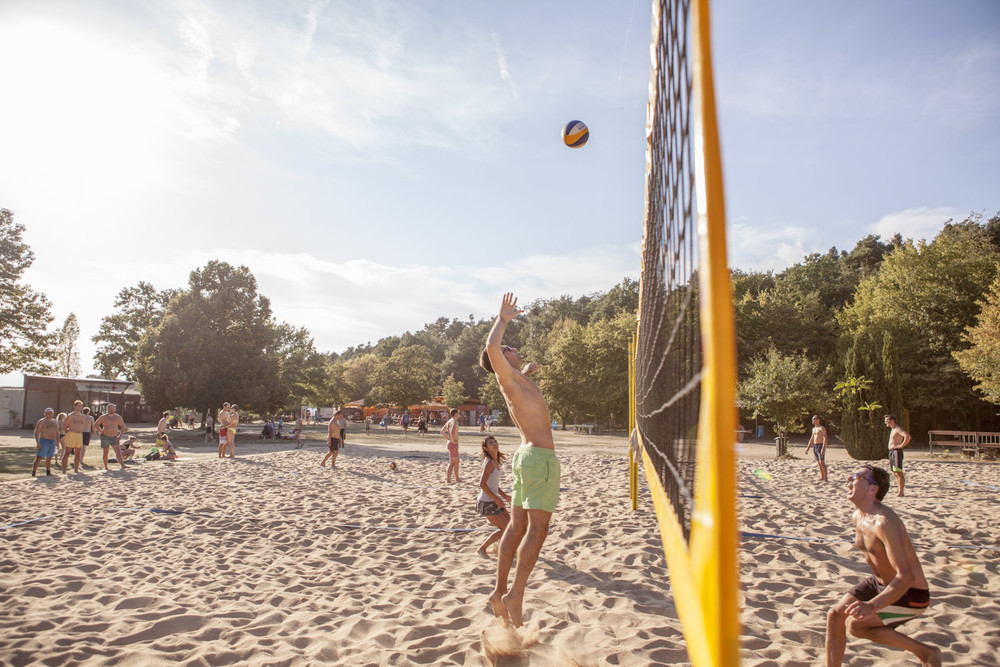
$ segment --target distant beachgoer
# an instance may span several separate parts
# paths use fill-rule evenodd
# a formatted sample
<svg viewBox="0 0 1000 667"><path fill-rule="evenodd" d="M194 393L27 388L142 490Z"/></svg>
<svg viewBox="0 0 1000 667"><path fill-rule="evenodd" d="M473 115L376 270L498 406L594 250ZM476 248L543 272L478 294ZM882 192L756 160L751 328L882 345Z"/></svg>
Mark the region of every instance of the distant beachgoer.
<svg viewBox="0 0 1000 667"><path fill-rule="evenodd" d="M230 403L224 402L222 408L219 413L217 421L220 427L219 434L219 447L218 452L219 458L224 458L228 442L228 426L231 420Z"/></svg>
<svg viewBox="0 0 1000 667"><path fill-rule="evenodd" d="M95 420L91 413L90 407L83 407L82 412L88 420L88 427L85 427L83 434L83 444L81 450L81 461L85 461L86 449L90 442L93 432Z"/></svg>
<svg viewBox="0 0 1000 667"><path fill-rule="evenodd" d="M134 436L130 436L125 442L121 444L121 456L120 461L133 461L135 455L139 449Z"/></svg>
<svg viewBox="0 0 1000 667"><path fill-rule="evenodd" d="M347 422L340 410L335 415L340 436L340 444L341 448L346 448L346 432Z"/></svg>
<svg viewBox="0 0 1000 667"><path fill-rule="evenodd" d="M911 437L908 433L897 424L895 416L890 413L884 416L884 422L887 427L891 429L888 442L890 467L897 482L898 490L897 496L904 496L905 477L903 470L903 449L909 444Z"/></svg>
<svg viewBox="0 0 1000 667"><path fill-rule="evenodd" d="M864 465L848 478L848 499L857 507L852 516L856 531L855 545L860 548L874 574L853 587L827 614L826 665L830 667L842 664L846 647L846 633L894 648L907 650L917 656L925 666L940 666L942 662L940 649L905 636L896 630L898 626L924 613L930 605L929 587L918 558L903 523L897 514L881 502L889 488L889 476L883 469L869 465Z"/></svg>
<svg viewBox="0 0 1000 667"><path fill-rule="evenodd" d="M229 459L235 459L235 439L237 432L239 421L238 405L234 403L229 406L226 442L226 449L229 453Z"/></svg>
<svg viewBox="0 0 1000 667"><path fill-rule="evenodd" d="M69 456L72 452L74 459L74 472L78 474L82 456L83 433L90 425L86 415L82 414L83 402L77 399L74 403L74 411L67 415L63 425L65 430L64 445L64 452L62 460L62 472L66 474Z"/></svg>
<svg viewBox="0 0 1000 667"><path fill-rule="evenodd" d="M441 430L441 434L446 438L449 461L446 473L446 483L450 483L452 474L454 471L455 482L459 484L459 427L457 417L459 409L452 409L450 413L451 417L446 423Z"/></svg>
<svg viewBox="0 0 1000 667"><path fill-rule="evenodd" d="M162 460L177 460L179 457L171 442L170 443L169 438L165 433L162 443L158 442L157 444L162 447L160 458Z"/></svg>
<svg viewBox="0 0 1000 667"><path fill-rule="evenodd" d="M126 428L122 417L116 413L116 404L108 404L106 414L102 415L96 420L94 427L100 438L102 450L103 469L108 470L109 456L109 448L114 450L121 469L125 468L123 453L120 446L120 439L124 434Z"/></svg>
<svg viewBox="0 0 1000 667"><path fill-rule="evenodd" d="M166 434L169 426L169 422L168 421L171 415L169 411L164 411L162 414L161 420L159 420L157 427L157 442L159 445L159 440L163 438Z"/></svg>
<svg viewBox="0 0 1000 667"><path fill-rule="evenodd" d="M820 477L821 481L827 481L827 468L825 462L825 451L827 447L828 439L827 431L818 415L813 415L812 420L813 427L811 436L805 450L806 455L812 449L820 471Z"/></svg>
<svg viewBox="0 0 1000 667"><path fill-rule="evenodd" d="M321 467L325 467L325 464L328 459L332 459L331 465L331 469L337 469L336 462L341 447L340 430L338 419L341 412L337 411L331 419L328 426L328 452L321 463Z"/></svg>
<svg viewBox="0 0 1000 667"><path fill-rule="evenodd" d="M205 428L205 443L212 442L214 434L214 419L211 414L206 415Z"/></svg>
<svg viewBox="0 0 1000 667"><path fill-rule="evenodd" d="M485 433L486 429L486 417L485 413L481 413L479 416L480 431Z"/></svg>
<svg viewBox="0 0 1000 667"><path fill-rule="evenodd" d="M296 420L293 428L292 435L296 443L296 448L303 448L303 441L301 435L303 428L303 420L300 414Z"/></svg>
<svg viewBox="0 0 1000 667"><path fill-rule="evenodd" d="M417 431L418 435L423 434L428 434L427 421L426 417L422 416L418 419L417 426Z"/></svg>
<svg viewBox="0 0 1000 667"><path fill-rule="evenodd" d="M65 428L64 426L66 417L67 417L66 413L59 413L56 418L59 432L57 459L61 460L65 449L64 443L65 441Z"/></svg>
<svg viewBox="0 0 1000 667"><path fill-rule="evenodd" d="M480 360L481 365L489 374L494 372L507 406L508 412L521 434L522 443L512 458L513 484L511 522L501 538L498 558L496 585L489 599L496 617L519 628L523 623L522 606L526 585L548 533L549 524L559 498L560 463L555 453L553 437L549 425L551 417L546 402L539 389L529 378L541 368L535 362L525 364L517 349L501 344L508 322L523 311L517 309L517 300L511 292L503 296L498 316L492 327ZM507 581L516 550L517 562L513 583L508 592Z"/></svg>
<svg viewBox="0 0 1000 667"><path fill-rule="evenodd" d="M407 433L410 420L408 413L404 413L401 419L401 425L403 429L404 434Z"/></svg>
<svg viewBox="0 0 1000 667"><path fill-rule="evenodd" d="M59 424L53 416L55 411L51 408L47 408L44 412L43 418L36 422L34 433L36 444L36 453L31 476L36 476L38 465L44 458L46 465L46 476L52 476L51 466L59 437Z"/></svg>
<svg viewBox="0 0 1000 667"><path fill-rule="evenodd" d="M511 497L499 487L500 479L500 468L505 458L504 454L500 452L497 440L492 436L487 436L482 443L482 451L483 465L480 483L480 491L477 497L477 513L487 519L497 528L478 549L477 553L481 556L488 557L487 548L500 540L510 520L510 515L504 503L511 503Z"/></svg>
<svg viewBox="0 0 1000 667"><path fill-rule="evenodd" d="M365 431L366 435L370 434L371 424L372 426L372 420L371 416L369 416L365 418Z"/></svg>

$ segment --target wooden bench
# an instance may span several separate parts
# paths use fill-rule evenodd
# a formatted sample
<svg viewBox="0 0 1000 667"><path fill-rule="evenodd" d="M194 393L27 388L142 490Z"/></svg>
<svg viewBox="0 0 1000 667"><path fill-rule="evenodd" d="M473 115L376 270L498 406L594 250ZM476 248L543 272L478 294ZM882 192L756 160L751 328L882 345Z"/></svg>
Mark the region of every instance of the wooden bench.
<svg viewBox="0 0 1000 667"><path fill-rule="evenodd" d="M934 445L946 447L961 447L963 452L978 455L981 449L1000 449L1000 432L947 431L939 430L933 430L928 432L929 449L932 454Z"/></svg>

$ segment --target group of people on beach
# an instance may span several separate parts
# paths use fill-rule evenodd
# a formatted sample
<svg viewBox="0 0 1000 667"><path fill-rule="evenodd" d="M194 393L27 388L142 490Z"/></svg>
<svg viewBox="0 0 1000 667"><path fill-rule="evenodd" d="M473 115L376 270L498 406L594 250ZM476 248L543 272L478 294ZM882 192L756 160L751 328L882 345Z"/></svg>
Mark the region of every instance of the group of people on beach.
<svg viewBox="0 0 1000 667"><path fill-rule="evenodd" d="M134 436L128 439L123 449L121 441L126 429L125 425L114 404L109 404L106 413L95 419L90 413L90 407L84 407L81 400L75 400L73 411L67 414L62 413L56 418L53 408L46 408L41 419L35 425L36 456L32 469L32 476L36 476L40 462L45 461L46 475L52 475L52 458L61 458L61 470L66 475L69 458L73 457L74 472L78 474L85 450L94 434L99 435L103 454L103 463L106 470L109 466L109 448L115 452L117 461L124 470L126 460L133 456L136 448Z"/></svg>

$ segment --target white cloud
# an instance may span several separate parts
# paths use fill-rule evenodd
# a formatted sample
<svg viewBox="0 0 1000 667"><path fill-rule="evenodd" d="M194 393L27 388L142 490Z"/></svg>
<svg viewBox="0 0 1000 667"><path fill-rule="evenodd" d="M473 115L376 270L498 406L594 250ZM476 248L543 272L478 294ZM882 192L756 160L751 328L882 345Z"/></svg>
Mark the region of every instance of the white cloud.
<svg viewBox="0 0 1000 667"><path fill-rule="evenodd" d="M931 240L942 228L949 219L959 220L963 219L967 213L948 207L917 207L891 213L885 215L877 222L868 228L870 232L878 234L884 239L890 238L898 232L905 238L917 240L922 239Z"/></svg>
<svg viewBox="0 0 1000 667"><path fill-rule="evenodd" d="M493 38L497 54L500 74L502 80L507 83L515 99L518 99L518 92L512 77L509 71L506 54L500 43L498 34L494 33Z"/></svg>
<svg viewBox="0 0 1000 667"><path fill-rule="evenodd" d="M757 271L781 270L802 259L811 252L816 252L806 243L812 231L800 225L784 225L774 228L766 228L760 225L752 226L743 222L731 222L727 231L728 260L731 267Z"/></svg>

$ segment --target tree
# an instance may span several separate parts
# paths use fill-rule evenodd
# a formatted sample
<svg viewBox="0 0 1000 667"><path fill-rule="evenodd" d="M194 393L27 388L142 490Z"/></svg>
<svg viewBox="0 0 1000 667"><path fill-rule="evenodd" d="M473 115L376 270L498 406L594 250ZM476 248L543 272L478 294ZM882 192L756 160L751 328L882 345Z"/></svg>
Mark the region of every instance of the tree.
<svg viewBox="0 0 1000 667"><path fill-rule="evenodd" d="M50 373L50 363L54 356L54 335L47 332L48 325L54 319L50 312L51 305L45 295L20 282L24 273L34 261L34 254L22 239L25 226L14 223L14 213L8 209L0 208L0 373L22 370L31 373Z"/></svg>
<svg viewBox="0 0 1000 667"><path fill-rule="evenodd" d="M829 404L826 391L818 364L800 353L785 356L772 346L764 356L754 359L750 365L748 377L739 383L738 399L741 406L751 411L753 417L760 417L773 421L780 436L804 431L803 417L810 412L824 412Z"/></svg>
<svg viewBox="0 0 1000 667"><path fill-rule="evenodd" d="M561 321L550 334L538 377L537 384L545 397L551 412L558 417L564 428L567 422L577 415L587 415L590 402L591 394L599 390L588 381L587 371L590 367L584 327L568 318Z"/></svg>
<svg viewBox="0 0 1000 667"><path fill-rule="evenodd" d="M274 366L274 355L280 343L271 319L269 300L258 294L256 281L249 269L214 260L189 275L189 287L170 301L160 323L145 335L139 347L135 370L147 402L157 410L180 405L192 405L207 409L218 407L225 401L238 403L243 408L264 411L272 407L278 393L279 373Z"/></svg>
<svg viewBox="0 0 1000 667"><path fill-rule="evenodd" d="M432 393L438 375L428 350L421 344L395 348L390 357L378 361L373 374L371 396L375 403L381 405L394 405L404 409L428 399Z"/></svg>
<svg viewBox="0 0 1000 667"><path fill-rule="evenodd" d="M56 330L56 350L55 373L61 377L74 378L81 374L81 368L78 344L80 333L79 323L75 314L71 312L67 317L62 327Z"/></svg>
<svg viewBox="0 0 1000 667"><path fill-rule="evenodd" d="M479 387L479 399L486 404L491 412L498 413L500 425L508 426L512 425L507 409L507 406L495 374L489 373Z"/></svg>
<svg viewBox="0 0 1000 667"><path fill-rule="evenodd" d="M140 281L136 286L122 289L115 298L114 304L115 312L103 318L98 332L92 339L96 344L95 363L102 377L136 380L135 365L140 342L146 333L158 326L171 299L178 294L178 290L172 289L157 291L152 284Z"/></svg>
<svg viewBox="0 0 1000 667"><path fill-rule="evenodd" d="M372 379L375 373L375 369L379 361L379 357L372 353L367 353L347 359L341 357L340 362L337 366L340 370L340 375L343 381L346 400L365 400L366 405L370 404L370 394L372 387Z"/></svg>
<svg viewBox="0 0 1000 667"><path fill-rule="evenodd" d="M444 380L442 392L444 404L450 409L456 408L460 408L466 399L463 385L452 376L450 376Z"/></svg>
<svg viewBox="0 0 1000 667"><path fill-rule="evenodd" d="M968 413L974 406L973 385L950 353L966 348L962 335L975 321L981 300L998 273L998 257L980 226L959 224L947 227L930 243L903 243L885 258L877 274L861 281L853 302L837 316L845 334L852 337L867 332L879 341L883 332L890 332L899 360L900 383L905 389L904 397L909 407L933 410L940 409Z"/></svg>
<svg viewBox="0 0 1000 667"><path fill-rule="evenodd" d="M833 387L842 402L841 438L849 455L856 460L876 460L887 457L887 441L880 412L902 414L903 406L897 370L898 363L892 336L889 332L883 332L880 338L870 331L854 335L845 359L846 376Z"/></svg>
<svg viewBox="0 0 1000 667"><path fill-rule="evenodd" d="M479 365L479 361L492 321L484 320L465 327L447 349L441 367L441 379L452 376L462 384L467 395L471 394L476 391L481 381L483 371Z"/></svg>
<svg viewBox="0 0 1000 667"><path fill-rule="evenodd" d="M284 412L297 412L305 402L313 402L332 387L327 383L328 359L315 350L312 339L305 328L280 323L274 326L274 334L275 338L273 347L267 350L268 363L278 375L273 395L267 405L267 409L272 410L280 408Z"/></svg>
<svg viewBox="0 0 1000 667"><path fill-rule="evenodd" d="M618 315L610 319L591 322L585 329L585 341L588 359L586 367L578 370L585 371L591 388L588 411L610 426L628 414L628 346L636 330L637 322L635 312L621 311Z"/></svg>
<svg viewBox="0 0 1000 667"><path fill-rule="evenodd" d="M969 345L969 349L954 351L952 354L964 372L977 383L975 389L982 393L987 401L1000 406L1000 276L998 276L987 293L985 301L981 302L981 308L975 324L968 327L963 335L963 341Z"/></svg>

